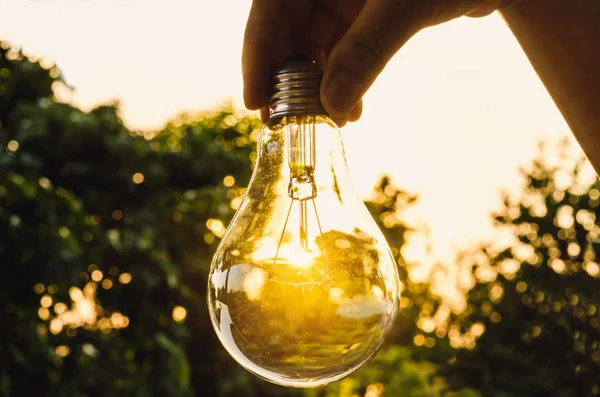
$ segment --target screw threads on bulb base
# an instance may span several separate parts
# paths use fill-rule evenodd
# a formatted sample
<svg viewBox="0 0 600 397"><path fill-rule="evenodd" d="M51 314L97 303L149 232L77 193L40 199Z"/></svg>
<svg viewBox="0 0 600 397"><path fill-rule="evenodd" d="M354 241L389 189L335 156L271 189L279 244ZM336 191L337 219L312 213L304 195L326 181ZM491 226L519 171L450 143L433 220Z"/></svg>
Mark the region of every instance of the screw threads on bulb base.
<svg viewBox="0 0 600 397"><path fill-rule="evenodd" d="M310 58L306 57L301 58L292 58L288 59L282 68L277 71L273 79L274 80L273 91L270 103L270 119L286 116L321 115L328 115L323 107L320 100L320 87L322 76L322 72Z"/></svg>

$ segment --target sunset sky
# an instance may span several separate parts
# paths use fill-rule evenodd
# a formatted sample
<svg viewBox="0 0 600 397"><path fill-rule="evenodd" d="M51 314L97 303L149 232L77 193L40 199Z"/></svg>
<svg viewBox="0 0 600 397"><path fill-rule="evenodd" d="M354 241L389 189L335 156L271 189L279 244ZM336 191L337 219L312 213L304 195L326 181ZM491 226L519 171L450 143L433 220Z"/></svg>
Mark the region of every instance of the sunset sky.
<svg viewBox="0 0 600 397"><path fill-rule="evenodd" d="M482 19L462 19L418 33L395 57L366 96L363 116L360 121L342 128L348 164L357 189L363 197L368 197L374 184L382 173L390 174L395 184L419 195L419 204L410 216L411 222L427 225L434 252L427 260L441 260L451 263L457 248L492 237L489 212L498 206L499 189L517 190L519 186L518 166L526 163L535 153L537 140L545 139L551 142L570 134L566 124L514 38L498 14ZM156 129L179 112L214 108L228 99L243 109L240 60L243 32L250 4L249 0L112 1L106 0L43 1L25 0L1 0L0 39L24 48L25 52L49 58L57 63L69 84L75 87L71 100L84 109L115 98L121 101L122 116L130 129ZM405 252L411 258L424 259L416 240Z"/></svg>

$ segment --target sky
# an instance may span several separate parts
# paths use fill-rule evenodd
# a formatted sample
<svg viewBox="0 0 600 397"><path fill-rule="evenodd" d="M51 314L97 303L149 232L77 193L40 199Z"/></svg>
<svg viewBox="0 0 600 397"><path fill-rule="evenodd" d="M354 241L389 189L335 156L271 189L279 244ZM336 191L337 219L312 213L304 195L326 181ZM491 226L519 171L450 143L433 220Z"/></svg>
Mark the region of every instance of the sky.
<svg viewBox="0 0 600 397"><path fill-rule="evenodd" d="M409 260L452 262L458 250L494 237L489 214L499 206L499 191L504 190L517 192L521 183L517 169L528 162L536 153L537 142L542 139L552 142L571 134L568 127L513 36L498 14L479 19L464 18L420 32L399 51L367 94L362 119L342 129L349 170L361 197L368 198L374 185L382 174L391 175L394 184L419 196L418 204L406 216L408 221L428 234L418 233L404 251ZM0 0L0 39L57 63L67 81L75 90L67 99L86 109L117 98L121 103L121 115L130 129L156 129L179 112L213 109L228 101L243 110L240 59L244 27L251 2L247 0L146 0L142 1L88 0L59 1L23 0ZM431 253L424 252L425 241L431 242Z"/></svg>

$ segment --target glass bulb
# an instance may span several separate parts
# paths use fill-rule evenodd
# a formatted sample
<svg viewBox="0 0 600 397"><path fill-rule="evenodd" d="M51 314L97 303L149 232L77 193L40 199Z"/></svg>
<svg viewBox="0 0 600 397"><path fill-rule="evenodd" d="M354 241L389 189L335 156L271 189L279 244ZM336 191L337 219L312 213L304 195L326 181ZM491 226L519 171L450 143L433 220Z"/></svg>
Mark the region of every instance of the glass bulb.
<svg viewBox="0 0 600 397"><path fill-rule="evenodd" d="M257 163L245 196L214 257L209 278L208 298L212 322L220 341L237 362L254 374L273 383L294 387L317 387L345 377L364 365L380 348L396 317L399 297L399 282L396 264L384 237L352 186L347 169L340 134L335 124L326 116L286 116L269 122L264 126L258 145Z"/></svg>

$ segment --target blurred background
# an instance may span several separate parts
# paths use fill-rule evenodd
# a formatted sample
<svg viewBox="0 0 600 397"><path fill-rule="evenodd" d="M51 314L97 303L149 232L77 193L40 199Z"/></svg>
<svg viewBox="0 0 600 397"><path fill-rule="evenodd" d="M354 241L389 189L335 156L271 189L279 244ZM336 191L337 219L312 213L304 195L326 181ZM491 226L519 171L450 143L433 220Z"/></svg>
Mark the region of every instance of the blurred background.
<svg viewBox="0 0 600 397"><path fill-rule="evenodd" d="M498 15L476 20L464 18L421 32L398 53L365 98L364 117L342 130L350 172L358 191L386 235L399 264L403 286L401 312L388 343L372 363L349 378L318 390L290 390L268 384L247 373L228 356L213 332L206 309L206 279L212 255L244 193L256 156L255 145L261 126L256 114L242 110L240 58L243 32L250 1L58 1L0 0L0 367L0 396L549 396L586 396L600 394L600 270L595 253L599 240L600 184L515 39Z"/></svg>

